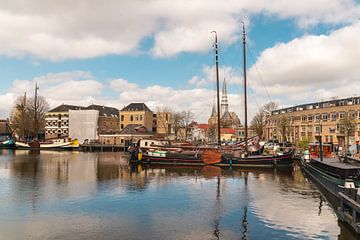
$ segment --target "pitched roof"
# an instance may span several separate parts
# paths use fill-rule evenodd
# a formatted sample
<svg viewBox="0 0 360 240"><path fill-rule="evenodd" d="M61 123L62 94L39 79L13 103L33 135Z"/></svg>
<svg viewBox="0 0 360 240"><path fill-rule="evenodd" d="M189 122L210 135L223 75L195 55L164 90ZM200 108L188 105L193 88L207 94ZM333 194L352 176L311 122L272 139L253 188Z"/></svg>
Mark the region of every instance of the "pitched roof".
<svg viewBox="0 0 360 240"><path fill-rule="evenodd" d="M123 108L121 111L147 111L152 112L146 105L145 103L130 103L130 104Z"/></svg>
<svg viewBox="0 0 360 240"><path fill-rule="evenodd" d="M209 128L209 124L198 124L197 127L201 129L208 129Z"/></svg>
<svg viewBox="0 0 360 240"><path fill-rule="evenodd" d="M55 109L53 109L48 112L66 112L70 110L77 110L85 108L81 106L71 105L63 104L59 106L54 108Z"/></svg>
<svg viewBox="0 0 360 240"><path fill-rule="evenodd" d="M115 108L111 107L100 105L93 104L89 106L84 109L91 110L98 110L100 116L115 117L119 118L119 110Z"/></svg>
<svg viewBox="0 0 360 240"><path fill-rule="evenodd" d="M129 124L125 126L125 128L120 131L120 134L150 134L146 129L145 127L140 124Z"/></svg>
<svg viewBox="0 0 360 240"><path fill-rule="evenodd" d="M221 133L226 134L235 134L236 132L236 130L231 128L221 128L220 131Z"/></svg>

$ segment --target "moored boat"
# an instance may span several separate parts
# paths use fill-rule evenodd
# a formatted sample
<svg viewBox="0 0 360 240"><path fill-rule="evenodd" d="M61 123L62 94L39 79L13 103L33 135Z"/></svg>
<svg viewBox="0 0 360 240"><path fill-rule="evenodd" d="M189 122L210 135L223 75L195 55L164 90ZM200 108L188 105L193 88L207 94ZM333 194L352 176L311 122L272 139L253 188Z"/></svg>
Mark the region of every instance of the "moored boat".
<svg viewBox="0 0 360 240"><path fill-rule="evenodd" d="M331 152L329 146L325 144L320 149L320 144L311 144L308 152L306 152L301 160L301 164L305 172L313 179L332 194L337 197L339 196L339 192L342 192L345 187L353 187L355 188L360 187L360 165L351 163L346 160L346 157L334 156Z"/></svg>
<svg viewBox="0 0 360 240"><path fill-rule="evenodd" d="M221 152L217 150L206 150L201 152L193 153L188 153L184 152L182 153L170 151L158 150L148 151L144 153L134 150L131 153L130 163L141 164L153 164L176 165L199 165L197 166L212 164L221 163Z"/></svg>
<svg viewBox="0 0 360 240"><path fill-rule="evenodd" d="M31 150L29 149L48 150L67 150L75 148L79 147L78 146L78 140L68 141L66 142L60 139L61 140L58 140L50 142L40 142L37 144L27 143L19 142L15 142L16 148L19 149L24 149Z"/></svg>
<svg viewBox="0 0 360 240"><path fill-rule="evenodd" d="M11 149L15 148L15 142L13 138L9 135L2 135L4 136L0 136L0 149Z"/></svg>
<svg viewBox="0 0 360 240"><path fill-rule="evenodd" d="M221 163L215 165L222 166L228 166L251 167L273 167L290 166L292 163L293 154L293 150L289 149L287 152L281 153L274 155L265 155L261 154L245 156L241 157L236 157L232 155L224 155L222 160Z"/></svg>

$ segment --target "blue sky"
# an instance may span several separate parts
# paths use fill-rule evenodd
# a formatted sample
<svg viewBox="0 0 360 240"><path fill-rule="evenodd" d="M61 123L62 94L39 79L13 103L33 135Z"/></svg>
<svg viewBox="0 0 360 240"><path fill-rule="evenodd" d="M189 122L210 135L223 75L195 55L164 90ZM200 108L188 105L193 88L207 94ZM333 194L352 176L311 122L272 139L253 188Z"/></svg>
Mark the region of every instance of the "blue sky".
<svg viewBox="0 0 360 240"><path fill-rule="evenodd" d="M258 1L215 1L210 6L206 0L169 2L164 0L138 1L108 1L105 5L100 1L78 1L74 4L65 2L59 3L37 0L28 5L18 1L7 1L0 8L0 117L9 117L14 100L25 91L31 94L35 81L40 84L40 93L46 97L52 108L64 103L85 105L95 103L119 107L132 102L145 102L155 111L158 107L169 106L175 111L191 109L195 114L197 121L205 122L210 114L214 93L214 54L212 46L214 37L210 32L215 29L218 33L220 57L220 78L228 81L230 109L242 116L242 64L241 21L245 20L248 33L248 68L251 114L268 101L273 100L283 106L338 97L352 96L358 92L359 61L360 53L358 49L360 6L356 1L349 0L291 1L270 0Z"/></svg>

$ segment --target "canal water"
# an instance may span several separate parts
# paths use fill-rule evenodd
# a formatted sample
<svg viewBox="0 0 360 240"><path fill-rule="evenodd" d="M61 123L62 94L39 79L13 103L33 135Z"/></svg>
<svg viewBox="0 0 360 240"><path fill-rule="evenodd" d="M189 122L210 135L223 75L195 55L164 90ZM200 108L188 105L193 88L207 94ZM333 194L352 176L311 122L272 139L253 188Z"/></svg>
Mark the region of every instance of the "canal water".
<svg viewBox="0 0 360 240"><path fill-rule="evenodd" d="M333 209L314 184L303 175L299 165L295 164L290 168L281 170L268 169L266 170L211 167L156 167L146 168L139 166L130 167L127 163L126 155L119 153L48 152L35 153L20 151L0 150L0 239L202 239L356 239L352 232L338 221Z"/></svg>

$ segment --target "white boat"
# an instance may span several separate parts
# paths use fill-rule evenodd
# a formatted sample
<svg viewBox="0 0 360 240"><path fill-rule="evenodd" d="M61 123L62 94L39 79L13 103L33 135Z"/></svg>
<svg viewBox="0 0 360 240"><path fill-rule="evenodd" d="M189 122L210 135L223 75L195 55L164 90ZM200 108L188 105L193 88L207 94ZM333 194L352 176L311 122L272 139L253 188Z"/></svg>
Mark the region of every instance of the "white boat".
<svg viewBox="0 0 360 240"><path fill-rule="evenodd" d="M40 147L39 148L40 150L53 149L66 149L75 148L79 146L78 140L77 139L73 141L68 142L64 142L64 140L60 139L59 139L52 142L50 142L40 143ZM16 142L15 144L17 149L31 149L31 148L30 144L21 142Z"/></svg>

